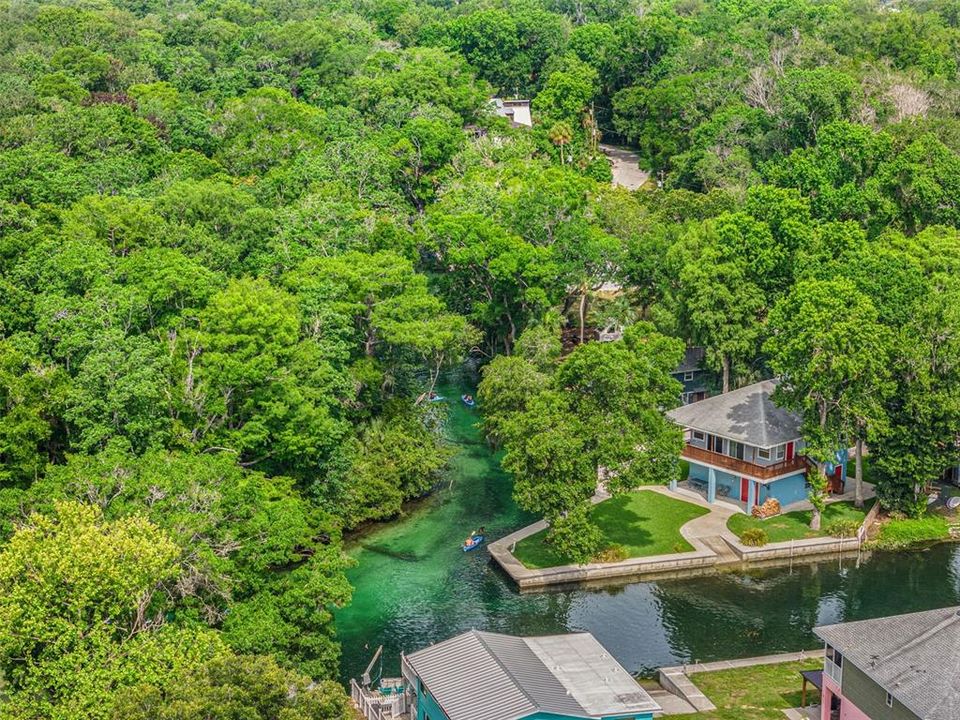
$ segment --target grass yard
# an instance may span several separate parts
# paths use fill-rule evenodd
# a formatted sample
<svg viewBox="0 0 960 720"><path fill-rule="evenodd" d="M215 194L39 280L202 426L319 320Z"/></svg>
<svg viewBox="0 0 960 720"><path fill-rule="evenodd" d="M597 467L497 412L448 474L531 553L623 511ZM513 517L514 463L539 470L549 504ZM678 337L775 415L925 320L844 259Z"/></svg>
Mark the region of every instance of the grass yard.
<svg viewBox="0 0 960 720"><path fill-rule="evenodd" d="M691 679L717 707L715 711L685 715L671 716L671 720L784 720L783 709L800 706L802 681L799 674L801 670L822 669L823 659L813 659L800 662L792 662L693 674ZM818 691L808 684L807 695L807 704L819 703Z"/></svg>
<svg viewBox="0 0 960 720"><path fill-rule="evenodd" d="M891 550L904 549L930 542L935 542L950 538L949 521L942 515L929 513L917 518L888 519L881 524L878 536L871 543L872 547Z"/></svg>
<svg viewBox="0 0 960 720"><path fill-rule="evenodd" d="M687 522L708 512L706 508L666 496L654 491L641 490L612 498L593 506L590 512L591 518L603 533L604 547L621 546L627 557L640 557L679 552L692 551L692 546L679 534L679 528ZM571 564L569 560L559 555L546 541L547 529L517 543L514 554L527 568L536 569Z"/></svg>
<svg viewBox="0 0 960 720"><path fill-rule="evenodd" d="M740 538L747 529L759 528L765 531L770 543L827 536L830 524L839 521L854 521L860 524L875 500L866 500L863 510L855 508L852 502L839 502L828 504L823 514L820 531L812 531L809 526L812 511L799 511L787 513L763 520L743 514L737 514L730 517L727 523L727 528Z"/></svg>

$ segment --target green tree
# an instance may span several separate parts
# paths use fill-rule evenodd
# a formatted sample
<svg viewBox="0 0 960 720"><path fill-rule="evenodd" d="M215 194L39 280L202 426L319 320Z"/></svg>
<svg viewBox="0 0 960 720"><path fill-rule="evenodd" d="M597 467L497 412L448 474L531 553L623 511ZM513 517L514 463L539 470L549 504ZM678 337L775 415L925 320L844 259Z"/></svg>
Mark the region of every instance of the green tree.
<svg viewBox="0 0 960 720"><path fill-rule="evenodd" d="M752 356L760 337L759 317L764 305L763 293L749 278L743 263L731 258L715 247L707 246L696 259L683 266L679 279L678 298L681 322L693 343L706 346L709 358L721 368L723 393L730 390L733 368L736 362Z"/></svg>
<svg viewBox="0 0 960 720"><path fill-rule="evenodd" d="M194 662L217 646L201 634L179 638L163 629L163 616L156 615L160 596L177 581L179 548L164 532L140 516L105 522L96 508L75 503L57 503L52 515L31 515L0 550L0 669L6 682L7 699L0 717L106 717L112 688L132 680L133 673L153 679L179 664Z"/></svg>
<svg viewBox="0 0 960 720"><path fill-rule="evenodd" d="M558 366L546 389L526 397L498 397L497 392L508 369L504 363L486 375L481 389L498 411L494 428L505 444L504 467L514 475L516 501L526 510L544 516L551 528L548 538L579 562L586 562L597 553L599 537L585 513L600 482L611 493L624 492L644 484L662 482L678 472L678 459L682 441L679 429L665 418L661 409L674 403L680 388L670 374L682 356L682 342L658 335L646 323L629 327L622 341L581 345Z"/></svg>
<svg viewBox="0 0 960 720"><path fill-rule="evenodd" d="M896 362L893 367L894 389L889 395L885 406L887 422L870 444L872 465L878 477L877 494L884 507L915 515L926 509L926 488L942 476L944 468L960 462L960 392L958 382L960 371L960 317L958 313L960 288L953 276L937 275L931 278L928 290L910 306L909 316L895 331Z"/></svg>
<svg viewBox="0 0 960 720"><path fill-rule="evenodd" d="M336 413L337 399L344 391L343 379L323 356L320 346L311 339L300 339L301 321L295 298L261 280L236 280L212 297L198 319L199 327L184 344L183 399L192 422L188 439L204 449L233 452L248 466L284 468L301 473L313 472L336 444L344 429Z"/></svg>
<svg viewBox="0 0 960 720"><path fill-rule="evenodd" d="M58 458L62 432L61 423L65 388L68 379L62 369L20 348L12 340L2 340L0 344L0 456L0 486L25 486L40 476L47 462Z"/></svg>
<svg viewBox="0 0 960 720"><path fill-rule="evenodd" d="M879 322L877 312L871 301L848 279L800 281L771 311L769 321L772 333L765 346L771 366L782 378L777 393L781 401L802 415L806 448L803 452L820 463L816 477L811 479L810 501L815 505L810 527L819 529L826 493L826 463L831 462L838 449L847 447L851 439L864 437L867 430L884 424L883 400L888 394L891 345L889 333ZM862 504L862 496L858 487L858 499Z"/></svg>
<svg viewBox="0 0 960 720"><path fill-rule="evenodd" d="M225 655L213 658L198 668L185 669L159 686L144 683L125 689L119 694L112 716L116 720L206 720L213 718L255 720L352 720L355 716L341 688L332 681L316 682L305 676L281 667L270 656L241 656Z"/></svg>

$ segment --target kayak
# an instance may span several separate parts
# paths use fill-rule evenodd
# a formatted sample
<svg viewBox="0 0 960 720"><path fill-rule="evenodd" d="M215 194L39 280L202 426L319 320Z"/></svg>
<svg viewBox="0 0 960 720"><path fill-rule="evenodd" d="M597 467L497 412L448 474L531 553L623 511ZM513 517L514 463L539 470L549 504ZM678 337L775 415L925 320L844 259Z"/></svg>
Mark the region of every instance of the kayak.
<svg viewBox="0 0 960 720"><path fill-rule="evenodd" d="M429 399L430 402L439 402L445 400L444 396L437 395Z"/></svg>
<svg viewBox="0 0 960 720"><path fill-rule="evenodd" d="M476 405L475 400L471 399L468 399L467 395L462 395L461 398L462 402L469 407L472 407Z"/></svg>
<svg viewBox="0 0 960 720"><path fill-rule="evenodd" d="M485 541L485 536L481 535L474 535L466 540L463 544L462 549L465 552L475 549L481 545Z"/></svg>

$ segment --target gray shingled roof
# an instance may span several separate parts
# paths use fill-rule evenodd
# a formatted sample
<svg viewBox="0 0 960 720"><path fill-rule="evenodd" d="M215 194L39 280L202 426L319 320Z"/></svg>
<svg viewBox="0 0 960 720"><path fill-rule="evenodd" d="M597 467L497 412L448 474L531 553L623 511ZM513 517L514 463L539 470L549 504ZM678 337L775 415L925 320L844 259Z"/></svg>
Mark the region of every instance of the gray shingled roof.
<svg viewBox="0 0 960 720"><path fill-rule="evenodd" d="M702 346L686 346L684 357L673 373L680 373L694 371L703 369L702 367L706 349Z"/></svg>
<svg viewBox="0 0 960 720"><path fill-rule="evenodd" d="M659 707L616 660L588 633L531 638L526 638L476 631L471 631L406 656L407 662L451 720L515 720L537 712L589 718L611 715L659 711Z"/></svg>
<svg viewBox="0 0 960 720"><path fill-rule="evenodd" d="M768 448L801 438L801 418L796 413L773 404L772 396L778 380L764 380L724 394L712 397L668 411L667 416L679 425L716 435L761 448Z"/></svg>
<svg viewBox="0 0 960 720"><path fill-rule="evenodd" d="M815 633L842 653L846 662L850 662L893 695L903 705L924 720L955 720L960 717L960 605L936 610L826 626L814 628Z"/></svg>

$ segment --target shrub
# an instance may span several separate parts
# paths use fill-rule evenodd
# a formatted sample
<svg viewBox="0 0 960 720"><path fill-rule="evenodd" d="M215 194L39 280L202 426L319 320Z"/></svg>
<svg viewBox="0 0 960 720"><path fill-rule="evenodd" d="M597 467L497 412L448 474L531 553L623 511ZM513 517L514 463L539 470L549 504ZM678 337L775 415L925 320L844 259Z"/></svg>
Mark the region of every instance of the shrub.
<svg viewBox="0 0 960 720"><path fill-rule="evenodd" d="M948 522L943 516L928 514L917 518L892 519L881 525L879 535L873 545L882 549L901 549L920 544L938 541L949 538L950 534Z"/></svg>
<svg viewBox="0 0 960 720"><path fill-rule="evenodd" d="M620 562L628 558L628 551L623 545L615 544L606 548L600 552L594 557L594 561L600 563L611 563Z"/></svg>
<svg viewBox="0 0 960 720"><path fill-rule="evenodd" d="M743 544L748 546L759 547L768 543L768 536L765 530L761 528L748 528L741 534L740 539Z"/></svg>
<svg viewBox="0 0 960 720"><path fill-rule="evenodd" d="M831 521L825 525L824 530L830 536L841 538L854 537L859 530L861 523L854 519L848 518L842 518Z"/></svg>

